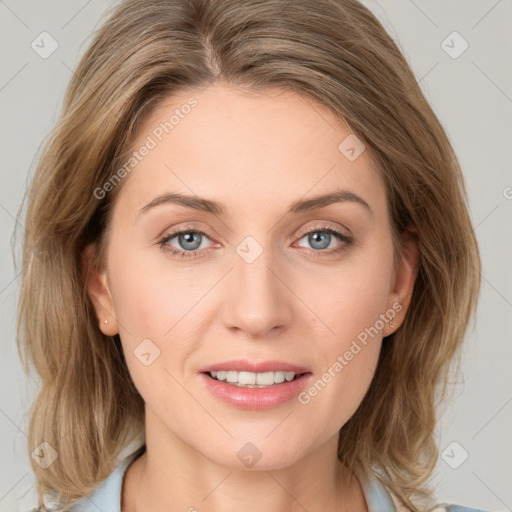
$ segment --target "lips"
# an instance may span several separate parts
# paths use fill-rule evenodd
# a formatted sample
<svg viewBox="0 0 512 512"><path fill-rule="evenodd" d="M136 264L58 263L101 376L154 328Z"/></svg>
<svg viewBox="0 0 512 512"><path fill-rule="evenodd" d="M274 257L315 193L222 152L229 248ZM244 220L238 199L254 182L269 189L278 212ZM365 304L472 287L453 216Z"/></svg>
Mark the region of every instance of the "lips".
<svg viewBox="0 0 512 512"><path fill-rule="evenodd" d="M259 388L240 387L230 383L222 382L210 377L208 373L201 373L197 376L205 387L212 395L226 404L242 409L257 410L265 410L272 409L289 402L296 398L313 379L312 373L305 373L294 379L294 380Z"/></svg>
<svg viewBox="0 0 512 512"><path fill-rule="evenodd" d="M258 362L245 359L238 359L236 360L226 361L212 364L204 367L199 370L200 373L208 373L214 371L230 371L259 373L283 371L284 372L293 372L299 375L306 373L310 373L310 369L306 367L293 364L281 361L271 360Z"/></svg>

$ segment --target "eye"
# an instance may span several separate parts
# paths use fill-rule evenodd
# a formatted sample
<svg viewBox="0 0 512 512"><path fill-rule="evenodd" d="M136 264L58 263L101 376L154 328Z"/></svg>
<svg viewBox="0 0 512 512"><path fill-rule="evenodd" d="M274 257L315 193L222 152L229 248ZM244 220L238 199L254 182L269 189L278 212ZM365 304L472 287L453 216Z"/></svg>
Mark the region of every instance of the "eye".
<svg viewBox="0 0 512 512"><path fill-rule="evenodd" d="M331 254L340 252L344 250L353 243L352 238L336 228L325 226L317 226L305 233L300 239L301 240L305 239L312 249L315 256L319 256L322 253ZM338 246L333 248L333 243L335 246L336 240L342 243L338 243ZM330 248L332 250L325 250Z"/></svg>
<svg viewBox="0 0 512 512"><path fill-rule="evenodd" d="M209 238L207 234L194 228L188 227L183 227L177 229L163 237L158 243L163 249L180 258L193 258L199 256L204 252L205 248L201 247L203 244L204 238ZM170 244L173 239L176 239L177 246Z"/></svg>
<svg viewBox="0 0 512 512"><path fill-rule="evenodd" d="M205 239L211 239L206 233L191 226L186 226L179 228L164 236L158 243L161 248L176 257L182 259L199 257L209 250L204 245ZM306 239L312 248L307 250L315 257L330 255L341 252L346 249L353 243L353 239L341 231L335 228L322 225L314 227L302 235L299 241ZM332 244L337 241L340 242L337 247L332 248ZM171 242L175 239L174 243Z"/></svg>

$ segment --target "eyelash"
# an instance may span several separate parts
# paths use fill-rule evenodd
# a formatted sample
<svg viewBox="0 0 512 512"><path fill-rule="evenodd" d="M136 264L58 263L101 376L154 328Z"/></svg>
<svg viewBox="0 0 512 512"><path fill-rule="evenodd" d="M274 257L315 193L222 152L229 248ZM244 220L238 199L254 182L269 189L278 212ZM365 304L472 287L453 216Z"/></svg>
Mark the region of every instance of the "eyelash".
<svg viewBox="0 0 512 512"><path fill-rule="evenodd" d="M202 255L207 249L188 251L181 251L166 245L172 238L181 233L195 233L210 238L208 234L193 227L189 226L185 226L165 235L163 238L158 241L158 245L164 250L170 253L174 256L180 259L193 259ZM316 258L326 254L331 255L340 253L347 249L353 243L353 239L342 232L342 231L332 227L322 225L317 226L302 234L298 240L300 240L309 234L317 232L324 233L329 233L345 243L336 249L326 250L320 250L308 249L312 256Z"/></svg>

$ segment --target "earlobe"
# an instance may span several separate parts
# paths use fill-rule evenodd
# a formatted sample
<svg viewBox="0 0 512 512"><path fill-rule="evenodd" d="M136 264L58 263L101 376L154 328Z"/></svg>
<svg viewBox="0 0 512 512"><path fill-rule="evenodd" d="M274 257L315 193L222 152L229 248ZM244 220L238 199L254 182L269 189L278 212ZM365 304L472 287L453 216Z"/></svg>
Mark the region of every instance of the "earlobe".
<svg viewBox="0 0 512 512"><path fill-rule="evenodd" d="M396 313L391 322L386 325L383 331L383 337L388 336L397 330L403 321L410 304L412 296L418 268L418 262L419 254L417 230L414 226L410 226L406 231L401 234L401 251L393 285L388 301L388 308L393 309Z"/></svg>
<svg viewBox="0 0 512 512"><path fill-rule="evenodd" d="M82 264L82 270L88 295L94 307L98 321L99 327L103 334L109 336L113 336L119 332L115 314L114 305L108 283L106 269L98 267L96 263L96 248L95 244L90 244L83 251L81 260Z"/></svg>

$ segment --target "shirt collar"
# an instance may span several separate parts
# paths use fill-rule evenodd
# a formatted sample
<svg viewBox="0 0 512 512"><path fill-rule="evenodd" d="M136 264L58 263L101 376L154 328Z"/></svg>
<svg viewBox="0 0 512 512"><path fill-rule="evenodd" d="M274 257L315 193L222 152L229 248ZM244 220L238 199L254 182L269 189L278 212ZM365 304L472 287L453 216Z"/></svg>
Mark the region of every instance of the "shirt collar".
<svg viewBox="0 0 512 512"><path fill-rule="evenodd" d="M100 510L107 510L110 512L121 512L121 498L123 479L127 468L132 461L136 454L134 453L124 459L112 474L105 480L89 495L77 502L71 510L73 512L86 512L91 510L92 504ZM368 508L368 512L397 512L396 508L390 495L386 488L379 480L373 471L369 474L358 474L357 476L360 482Z"/></svg>

